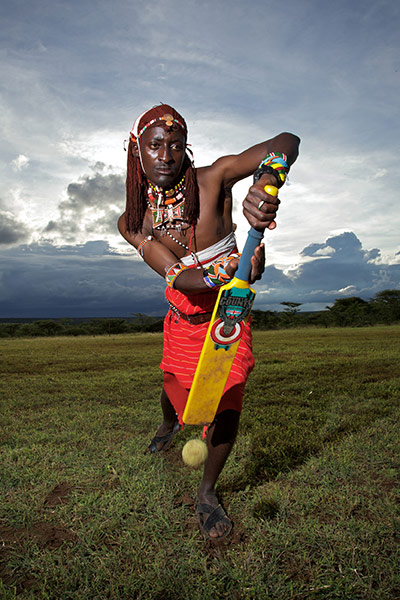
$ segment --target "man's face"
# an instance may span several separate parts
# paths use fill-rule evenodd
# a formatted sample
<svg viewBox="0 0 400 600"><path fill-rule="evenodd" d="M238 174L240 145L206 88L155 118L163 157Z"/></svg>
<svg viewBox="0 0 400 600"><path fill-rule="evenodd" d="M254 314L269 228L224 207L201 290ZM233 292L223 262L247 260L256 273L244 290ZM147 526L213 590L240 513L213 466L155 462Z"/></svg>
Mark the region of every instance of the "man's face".
<svg viewBox="0 0 400 600"><path fill-rule="evenodd" d="M178 182L185 156L186 140L185 136L180 130L170 131L161 126L155 126L147 129L141 137L140 144L142 163L147 179L154 185L164 188L171 188Z"/></svg>

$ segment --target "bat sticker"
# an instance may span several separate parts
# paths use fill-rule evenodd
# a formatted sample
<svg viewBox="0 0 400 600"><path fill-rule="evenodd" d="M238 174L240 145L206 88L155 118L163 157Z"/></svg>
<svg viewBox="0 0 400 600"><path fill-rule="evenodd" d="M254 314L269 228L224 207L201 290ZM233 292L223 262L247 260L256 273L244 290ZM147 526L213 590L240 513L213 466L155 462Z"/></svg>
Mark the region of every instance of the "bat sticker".
<svg viewBox="0 0 400 600"><path fill-rule="evenodd" d="M233 289L224 291L221 296L219 304L219 317L213 324L210 331L211 338L215 345L215 350L221 349L228 350L230 346L236 342L241 338L244 326L244 320L250 312L254 300L255 294L249 289Z"/></svg>

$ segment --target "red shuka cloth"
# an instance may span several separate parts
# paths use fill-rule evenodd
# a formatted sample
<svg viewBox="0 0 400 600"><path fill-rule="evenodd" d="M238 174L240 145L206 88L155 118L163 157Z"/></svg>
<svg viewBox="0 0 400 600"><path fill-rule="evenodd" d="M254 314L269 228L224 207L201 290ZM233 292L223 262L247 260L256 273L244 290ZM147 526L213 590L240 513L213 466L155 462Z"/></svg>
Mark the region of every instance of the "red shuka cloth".
<svg viewBox="0 0 400 600"><path fill-rule="evenodd" d="M174 374L166 372L164 374L164 389L173 406L178 417L179 423L183 425L182 417L186 404L188 396L190 390L182 387ZM223 411L228 409L235 410L240 413L242 408L242 400L244 392L245 382L234 385L225 391L220 402L216 413L217 415Z"/></svg>
<svg viewBox="0 0 400 600"><path fill-rule="evenodd" d="M170 310L165 317L164 326L164 341L163 356L160 367L164 372L173 374L176 378L175 391L170 382L170 394L165 390L179 417L181 418L197 365L209 324L205 323L197 325L193 325L181 318L178 320L175 313ZM224 396L229 389L238 384L242 384L238 402L237 397L233 402L235 409L240 411L244 385L254 366L254 360L252 352L252 339L249 321L245 327L238 348L224 391ZM204 312L212 312L219 290L186 296L177 290L167 287L165 294L167 299L181 312L189 315ZM224 408L222 403L218 412L227 408L233 408L232 398L225 401L229 404ZM177 383L183 388L181 392L177 390ZM237 392L231 396L237 396ZM186 394L184 400L182 394Z"/></svg>

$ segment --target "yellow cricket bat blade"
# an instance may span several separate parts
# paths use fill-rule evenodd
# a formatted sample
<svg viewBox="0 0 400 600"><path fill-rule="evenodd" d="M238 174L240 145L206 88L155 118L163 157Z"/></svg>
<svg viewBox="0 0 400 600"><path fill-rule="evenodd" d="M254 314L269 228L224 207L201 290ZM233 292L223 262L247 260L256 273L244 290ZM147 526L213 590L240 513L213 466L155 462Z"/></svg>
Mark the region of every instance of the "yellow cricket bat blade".
<svg viewBox="0 0 400 600"><path fill-rule="evenodd" d="M255 249L261 242L264 233L251 228L244 247L236 274L232 281L220 288L194 377L182 419L185 424L194 425L209 424L214 420L238 347L256 295L248 282L251 270L251 259ZM265 186L265 191L272 195L277 196L279 190L273 186Z"/></svg>
<svg viewBox="0 0 400 600"><path fill-rule="evenodd" d="M235 278L220 289L203 346L183 415L183 422L192 425L208 424L213 421L228 378L245 325L248 319L255 296L254 290L250 287L248 282ZM228 317L228 327L224 326L224 321L221 313L230 315L243 316L240 320L235 317Z"/></svg>

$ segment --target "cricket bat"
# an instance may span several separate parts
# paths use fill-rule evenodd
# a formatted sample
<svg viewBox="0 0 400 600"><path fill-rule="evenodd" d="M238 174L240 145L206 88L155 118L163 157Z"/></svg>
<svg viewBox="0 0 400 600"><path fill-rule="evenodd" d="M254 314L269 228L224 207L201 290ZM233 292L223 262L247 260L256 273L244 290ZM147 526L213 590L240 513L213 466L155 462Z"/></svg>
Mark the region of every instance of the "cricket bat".
<svg viewBox="0 0 400 600"><path fill-rule="evenodd" d="M251 260L255 249L261 242L264 232L255 230L252 226L249 232L239 263L235 276L230 282L220 288L189 394L183 416L183 423L191 425L207 425L213 421L218 408L245 325L249 317L256 293L250 286L249 281L251 270ZM273 186L265 186L265 191L271 195L278 196L278 189Z"/></svg>

